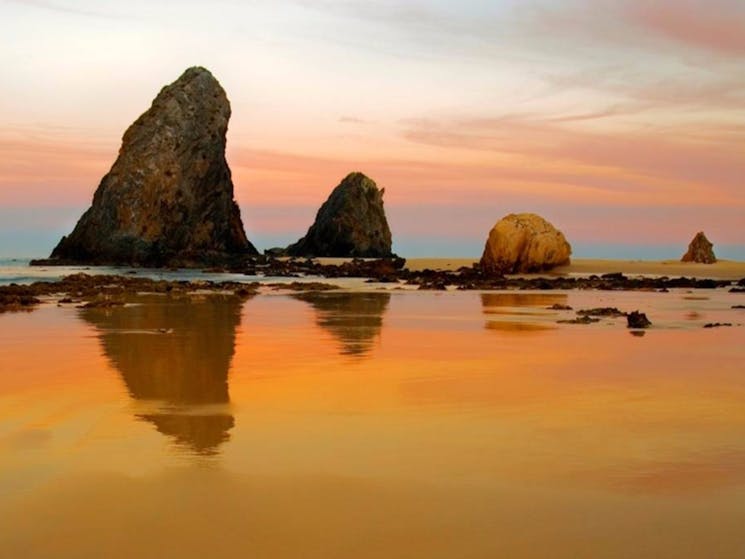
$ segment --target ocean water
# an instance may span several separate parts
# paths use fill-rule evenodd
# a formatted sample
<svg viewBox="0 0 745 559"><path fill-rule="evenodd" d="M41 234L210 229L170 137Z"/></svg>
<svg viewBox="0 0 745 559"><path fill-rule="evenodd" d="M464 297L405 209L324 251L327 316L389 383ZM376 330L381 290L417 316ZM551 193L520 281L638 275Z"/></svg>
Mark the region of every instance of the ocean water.
<svg viewBox="0 0 745 559"><path fill-rule="evenodd" d="M663 293L605 292L450 292L350 291L292 294L264 290L246 302L231 296L135 296L126 307L85 310L49 301L34 311L0 315L0 556L33 558L130 557L393 558L740 558L745 547L745 333L742 295L719 289ZM629 333L622 318L585 326L556 323L573 312L547 310L554 302L581 308L608 306L645 311L655 325L642 335ZM704 329L706 322L731 322L733 327Z"/></svg>
<svg viewBox="0 0 745 559"><path fill-rule="evenodd" d="M7 259L0 259L0 285L19 284L28 284L38 281L56 281L68 275L79 273L98 275L102 274L123 275L135 274L136 276L157 280L180 281L204 281L223 282L228 281L249 283L257 281L267 283L289 283L295 281L302 281L302 278L294 278L224 273L218 273L204 272L199 269L188 269L168 270L164 269L118 266L114 267L98 266L29 266L30 259ZM354 278L340 278L328 282L345 287L353 287L362 285L365 280ZM317 281L318 277L312 280Z"/></svg>
<svg viewBox="0 0 745 559"><path fill-rule="evenodd" d="M258 276L249 276L241 274L220 274L204 273L198 269L186 269L174 270L139 268L120 266L113 267L97 266L29 266L30 259L0 259L0 285L6 285L11 283L28 284L37 281L56 281L65 276L76 273L125 275L130 274L153 279L174 280L236 281L249 282L256 281Z"/></svg>

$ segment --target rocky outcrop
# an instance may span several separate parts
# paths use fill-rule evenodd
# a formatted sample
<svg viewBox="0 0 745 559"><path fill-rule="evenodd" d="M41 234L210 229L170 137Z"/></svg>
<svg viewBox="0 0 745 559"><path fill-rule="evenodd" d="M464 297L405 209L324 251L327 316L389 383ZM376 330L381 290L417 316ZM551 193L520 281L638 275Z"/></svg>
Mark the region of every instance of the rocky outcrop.
<svg viewBox="0 0 745 559"><path fill-rule="evenodd" d="M91 207L82 216L71 234L62 239L52 253L52 260L97 264L182 265L198 266L223 262L238 255L257 254L256 250L246 238L238 207L234 200L231 173L225 158L226 133L231 110L225 91L209 71L203 68L188 68L175 82L161 90L148 110L126 130L117 159L96 190Z"/></svg>
<svg viewBox="0 0 745 559"><path fill-rule="evenodd" d="M385 214L383 203L384 189L379 189L374 181L361 173L351 173L335 188L327 200L318 211L315 221L304 237L286 249L286 253L291 256L326 257L391 257L392 238Z"/></svg>
<svg viewBox="0 0 745 559"><path fill-rule="evenodd" d="M703 232L698 232L689 245L686 253L682 256L681 261L686 262L704 263L707 264L716 263L717 260L713 250L713 245L707 238Z"/></svg>
<svg viewBox="0 0 745 559"><path fill-rule="evenodd" d="M490 231L480 263L481 268L485 273L495 275L537 272L570 263L571 248L564 235L543 218L533 213L509 214L499 221Z"/></svg>
<svg viewBox="0 0 745 559"><path fill-rule="evenodd" d="M627 327L631 329L644 329L648 328L652 325L651 321L647 318L646 314L638 311L633 311L627 315Z"/></svg>

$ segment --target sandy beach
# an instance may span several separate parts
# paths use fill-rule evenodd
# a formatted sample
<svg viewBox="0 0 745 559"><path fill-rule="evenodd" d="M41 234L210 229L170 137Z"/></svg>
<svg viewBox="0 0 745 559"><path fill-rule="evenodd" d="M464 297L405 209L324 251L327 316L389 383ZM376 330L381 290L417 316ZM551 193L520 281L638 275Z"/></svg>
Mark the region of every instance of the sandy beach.
<svg viewBox="0 0 745 559"><path fill-rule="evenodd" d="M581 259L573 259L570 265L558 267L546 274L553 275L572 274L585 275L621 272L628 275L679 276L703 278L726 279L739 279L745 277L745 262L721 260L714 264L685 263L675 260L650 261L640 260ZM457 258L412 258L407 260L406 267L414 272L428 268L432 269L452 271L464 266L470 266L478 261L478 259ZM330 261L334 259L321 259Z"/></svg>

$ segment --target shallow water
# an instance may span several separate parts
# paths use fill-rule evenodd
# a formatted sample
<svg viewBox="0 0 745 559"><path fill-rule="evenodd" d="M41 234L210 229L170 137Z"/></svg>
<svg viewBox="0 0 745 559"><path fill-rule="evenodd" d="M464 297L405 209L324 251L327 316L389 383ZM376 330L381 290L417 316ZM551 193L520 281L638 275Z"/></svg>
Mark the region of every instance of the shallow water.
<svg viewBox="0 0 745 559"><path fill-rule="evenodd" d="M121 266L29 266L30 259L0 259L0 286L14 283L24 285L39 281L57 281L68 275L82 273L93 275L129 275L156 280L176 281L251 282L286 283L301 280L303 278L280 277L249 275L237 273L221 273L188 268L178 269L148 268ZM345 287L356 287L364 284L364 279L354 278L340 278L333 283ZM308 281L318 281L318 277L308 278Z"/></svg>
<svg viewBox="0 0 745 559"><path fill-rule="evenodd" d="M0 315L0 557L261 557L274 558L649 557L660 558L741 557L745 544L745 333L742 295L713 290L662 294L593 292L545 293L392 292L297 294L262 293L245 302L231 296L183 297L141 296L122 309L79 309L48 304L33 312ZM655 326L641 336L630 335L622 318L587 326L555 323L575 314L545 309L556 302L579 308L603 306L645 310ZM733 322L732 328L702 329L705 322Z"/></svg>

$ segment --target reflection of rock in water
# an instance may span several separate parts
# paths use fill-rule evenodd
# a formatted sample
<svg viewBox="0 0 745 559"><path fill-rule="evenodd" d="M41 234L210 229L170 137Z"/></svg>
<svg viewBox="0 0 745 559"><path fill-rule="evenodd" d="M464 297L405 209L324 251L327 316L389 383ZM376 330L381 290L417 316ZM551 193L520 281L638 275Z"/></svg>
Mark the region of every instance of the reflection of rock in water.
<svg viewBox="0 0 745 559"><path fill-rule="evenodd" d="M293 295L298 299L311 304L315 310L317 324L329 332L340 341L342 345L340 353L344 355L365 355L371 348L374 340L380 333L382 326L382 318L387 309L390 299L390 293L308 292Z"/></svg>
<svg viewBox="0 0 745 559"><path fill-rule="evenodd" d="M567 294L563 293L538 293L511 292L507 293L481 293L482 305L485 309L491 307L547 307L556 304L565 304L568 298Z"/></svg>
<svg viewBox="0 0 745 559"><path fill-rule="evenodd" d="M161 433L174 437L177 442L201 454L213 454L221 443L229 438L228 431L234 426L234 419L227 411L215 409L229 402L228 385L228 371L234 351L236 328L240 320L241 301L237 298L212 296L204 300L179 299L175 300L144 296L138 305L107 309L85 309L80 313L83 318L97 327L104 352L120 373L132 397L138 400L156 400L170 409L137 416L154 424Z"/></svg>
<svg viewBox="0 0 745 559"><path fill-rule="evenodd" d="M538 333L556 329L553 319L549 324L546 320L547 315L553 317L554 313L546 311L548 307L556 304L565 305L568 299L567 294L557 293L539 293L510 292L506 293L481 293L483 312L491 318L485 322L485 329L510 334Z"/></svg>

